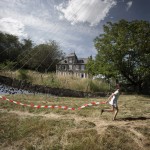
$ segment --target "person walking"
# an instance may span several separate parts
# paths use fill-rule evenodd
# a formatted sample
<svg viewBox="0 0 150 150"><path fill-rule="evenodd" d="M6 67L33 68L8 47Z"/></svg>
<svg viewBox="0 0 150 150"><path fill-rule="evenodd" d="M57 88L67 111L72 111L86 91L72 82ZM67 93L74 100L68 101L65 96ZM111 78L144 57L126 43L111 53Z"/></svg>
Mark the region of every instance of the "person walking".
<svg viewBox="0 0 150 150"><path fill-rule="evenodd" d="M116 87L116 91L112 93L106 102L106 105L108 102L111 106L111 109L102 109L101 111L101 115L105 112L114 112L113 121L116 120L116 115L117 117L118 111L119 111L117 102L120 94L120 87L118 84Z"/></svg>

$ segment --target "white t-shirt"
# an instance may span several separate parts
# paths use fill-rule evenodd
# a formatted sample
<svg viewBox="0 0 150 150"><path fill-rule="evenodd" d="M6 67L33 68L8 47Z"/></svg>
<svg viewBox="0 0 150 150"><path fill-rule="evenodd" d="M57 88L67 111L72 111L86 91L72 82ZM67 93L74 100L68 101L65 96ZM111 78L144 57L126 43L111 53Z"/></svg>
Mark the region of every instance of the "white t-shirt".
<svg viewBox="0 0 150 150"><path fill-rule="evenodd" d="M113 96L110 101L109 104L114 106L117 107L117 102L119 95L119 89L117 89L113 94Z"/></svg>

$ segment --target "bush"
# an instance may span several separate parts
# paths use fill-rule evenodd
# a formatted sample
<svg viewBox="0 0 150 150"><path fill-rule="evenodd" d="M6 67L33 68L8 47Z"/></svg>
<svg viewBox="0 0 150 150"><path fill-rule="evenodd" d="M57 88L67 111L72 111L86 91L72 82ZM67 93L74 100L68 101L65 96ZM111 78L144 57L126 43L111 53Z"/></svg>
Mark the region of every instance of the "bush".
<svg viewBox="0 0 150 150"><path fill-rule="evenodd" d="M19 70L19 73L18 78L21 80L29 80L30 78L28 74L28 71L26 70Z"/></svg>
<svg viewBox="0 0 150 150"><path fill-rule="evenodd" d="M14 67L16 64L16 62L8 61L5 62L0 64L0 70L10 70L14 69Z"/></svg>
<svg viewBox="0 0 150 150"><path fill-rule="evenodd" d="M95 92L104 92L109 91L109 85L106 83L100 80L90 80L89 83L89 87L90 91Z"/></svg>

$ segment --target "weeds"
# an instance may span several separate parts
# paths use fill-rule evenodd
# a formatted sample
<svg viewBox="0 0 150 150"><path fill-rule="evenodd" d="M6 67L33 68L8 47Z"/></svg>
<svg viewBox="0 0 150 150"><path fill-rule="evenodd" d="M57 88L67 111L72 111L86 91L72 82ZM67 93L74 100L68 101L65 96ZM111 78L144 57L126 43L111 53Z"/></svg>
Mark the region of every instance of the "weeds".
<svg viewBox="0 0 150 150"><path fill-rule="evenodd" d="M82 78L76 77L74 77L70 75L64 76L56 75L56 73L41 73L33 71L27 70L21 70L19 71L10 71L0 72L1 75L4 75L9 77L23 80L27 80L31 82L32 82L32 84L42 85L52 87L59 88L70 89L79 91L90 92L106 92L110 91L110 88L107 82L103 80L94 80Z"/></svg>

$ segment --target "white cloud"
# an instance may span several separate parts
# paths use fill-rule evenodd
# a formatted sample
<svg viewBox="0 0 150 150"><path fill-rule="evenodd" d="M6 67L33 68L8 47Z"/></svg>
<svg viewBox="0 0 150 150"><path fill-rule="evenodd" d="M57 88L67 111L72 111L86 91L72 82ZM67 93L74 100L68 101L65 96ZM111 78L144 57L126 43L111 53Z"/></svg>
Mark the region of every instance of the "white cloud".
<svg viewBox="0 0 150 150"><path fill-rule="evenodd" d="M134 2L130 1L127 3L127 7L126 10L128 11L131 7L133 3Z"/></svg>
<svg viewBox="0 0 150 150"><path fill-rule="evenodd" d="M90 23L91 26L97 25L98 23L106 17L109 12L110 9L117 4L116 0L82 0L71 0L67 3L61 3L60 5L56 6L56 9L60 12L60 16L61 20L62 18L66 19L72 23L70 24L75 24L81 22L85 23L86 22Z"/></svg>
<svg viewBox="0 0 150 150"><path fill-rule="evenodd" d="M12 18L4 18L0 19L0 30L3 32L7 33L21 37L23 37L23 38L27 37L27 35L24 30L24 24L21 22Z"/></svg>
<svg viewBox="0 0 150 150"><path fill-rule="evenodd" d="M54 0L50 1L45 0L47 1L36 0L32 1L28 0L27 1L17 0L1 0L0 3L0 30L16 35L19 37L22 36L27 36L31 38L36 44L43 43L49 40L56 40L62 47L65 52L75 51L79 54L87 56L92 55L89 53L94 53L96 52L92 50L93 47L92 42L93 44L93 39L101 32L103 31L102 27L96 28L98 27L92 26L92 27L87 24L80 24L73 26L69 24L65 21L61 21L58 19L64 19L64 14L62 13L61 12L62 16L58 16L58 11L53 7L59 4ZM92 5L94 7L91 3L91 2L95 3L95 7L97 8L97 4L95 0L91 0L90 4L88 5L86 6L91 8L89 5ZM81 5L81 10L83 9L84 5L84 4ZM80 3L86 3L86 2L87 1L83 0L84 1ZM62 3L65 0L61 0ZM78 9L80 9L80 6L78 6ZM92 23L92 19L90 23L91 25ZM85 20L84 22L89 22Z"/></svg>

